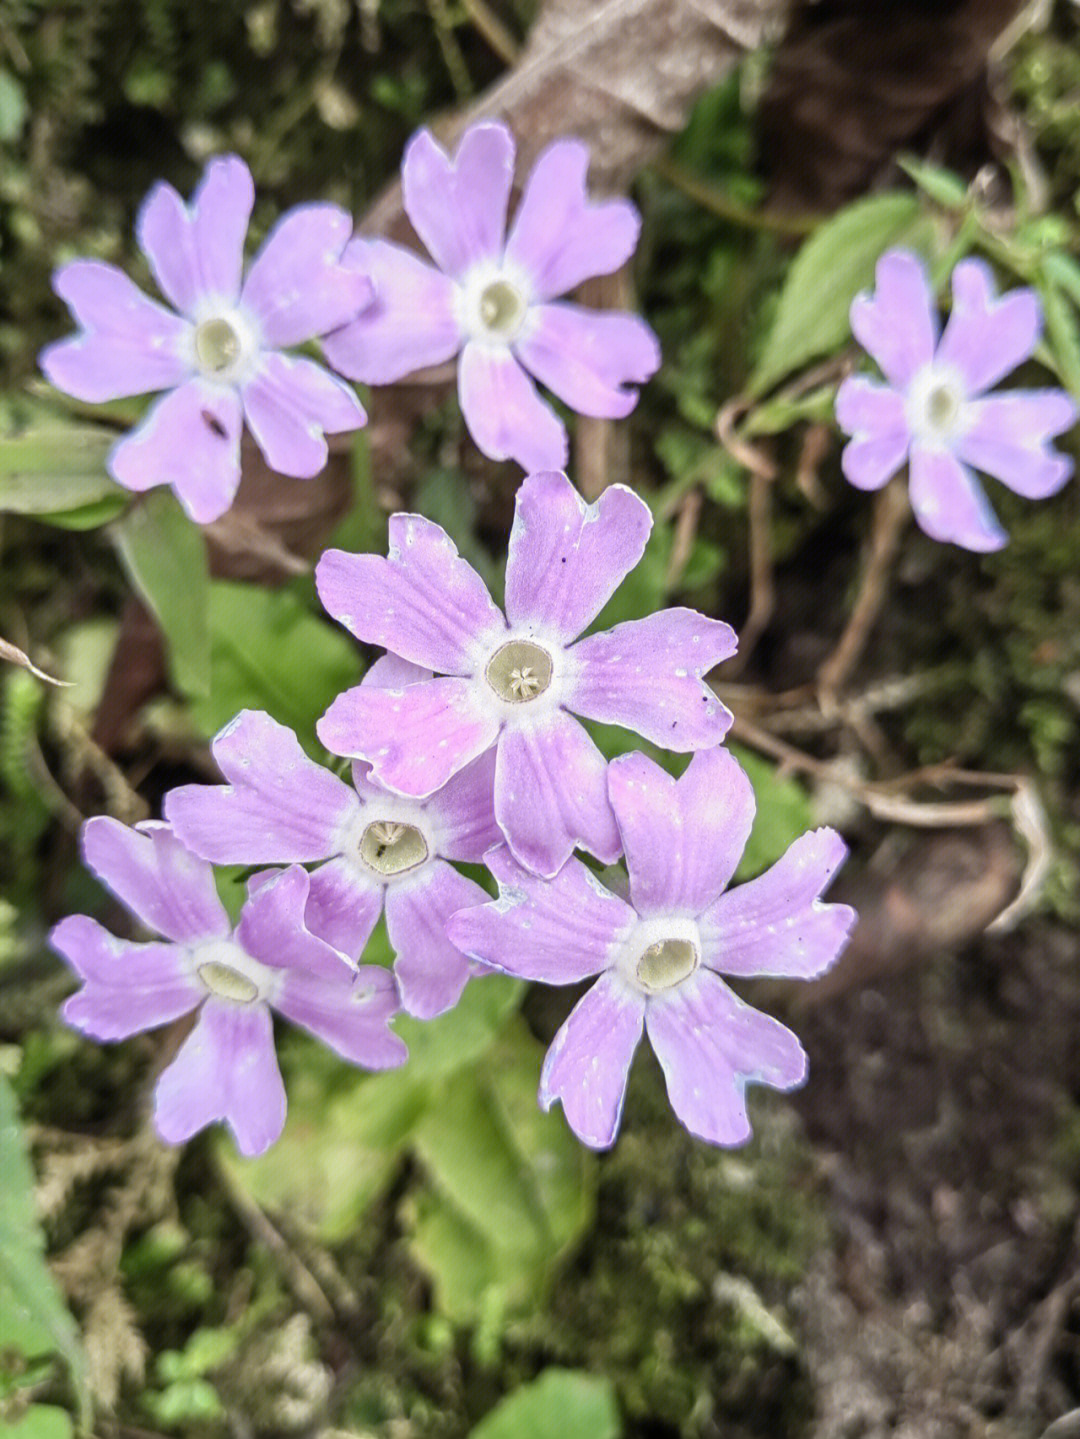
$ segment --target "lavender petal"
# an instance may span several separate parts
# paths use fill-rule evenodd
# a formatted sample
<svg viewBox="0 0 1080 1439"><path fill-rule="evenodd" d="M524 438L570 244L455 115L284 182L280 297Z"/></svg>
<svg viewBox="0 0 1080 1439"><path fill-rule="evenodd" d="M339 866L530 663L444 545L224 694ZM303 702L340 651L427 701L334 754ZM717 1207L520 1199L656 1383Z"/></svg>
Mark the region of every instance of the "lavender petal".
<svg viewBox="0 0 1080 1439"><path fill-rule="evenodd" d="M346 211L329 203L297 206L279 220L251 265L241 296L242 305L256 316L264 343L275 348L287 348L324 335L356 319L374 295L370 279L359 271L340 263L352 231L352 218Z"/></svg>
<svg viewBox="0 0 1080 1439"><path fill-rule="evenodd" d="M471 341L462 350L458 373L459 401L466 424L479 449L492 460L514 459L526 472L564 469L568 455L568 440L565 427L552 408L539 396L531 379L509 350Z"/></svg>
<svg viewBox="0 0 1080 1439"><path fill-rule="evenodd" d="M933 358L937 337L937 320L930 289L921 261L911 252L895 250L884 253L876 266L876 288L874 293L857 295L851 307L851 326L855 337L877 362L889 382L898 389L905 389L915 374Z"/></svg>
<svg viewBox="0 0 1080 1439"><path fill-rule="evenodd" d="M402 189L404 208L416 231L441 270L457 278L479 262L496 258L502 250L507 208L514 174L514 140L507 126L494 122L479 122L466 129L451 160L426 129L418 132L406 146L402 168Z"/></svg>
<svg viewBox="0 0 1080 1439"><path fill-rule="evenodd" d="M1007 543L1007 534L997 520L984 492L972 473L952 453L914 444L910 456L910 496L913 513L919 526L933 539L958 545L977 552L987 552L999 549Z"/></svg>
<svg viewBox="0 0 1080 1439"><path fill-rule="evenodd" d="M189 852L166 825L147 821L132 829L109 817L92 817L84 826L82 840L84 861L134 915L155 932L178 942L225 936L230 932L229 920L219 898L210 865Z"/></svg>
<svg viewBox="0 0 1080 1439"><path fill-rule="evenodd" d="M604 973L577 1004L556 1035L544 1061L538 1100L545 1111L560 1099L569 1126L583 1143L599 1150L612 1145L619 1127L630 1063L641 1036L646 1002L612 973Z"/></svg>

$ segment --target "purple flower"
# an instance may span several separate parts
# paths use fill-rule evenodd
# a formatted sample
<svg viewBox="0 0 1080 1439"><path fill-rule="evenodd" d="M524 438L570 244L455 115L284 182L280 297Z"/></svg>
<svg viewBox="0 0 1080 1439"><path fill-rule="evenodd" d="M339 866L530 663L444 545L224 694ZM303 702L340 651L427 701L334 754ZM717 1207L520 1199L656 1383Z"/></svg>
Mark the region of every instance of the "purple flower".
<svg viewBox="0 0 1080 1439"><path fill-rule="evenodd" d="M446 861L480 862L486 850L502 840L493 813L494 751L462 769L436 794L422 801L391 794L370 779L366 766L354 765L352 786L307 758L292 732L261 712L244 711L226 726L212 743L216 762L229 783L224 786L185 785L165 797L165 813L179 838L201 857L219 863L255 864L324 861L311 875L306 926L355 964L384 908L403 1005L408 1012L426 1020L456 1005L472 969L471 962L445 938L445 920L457 909L484 901L485 892ZM426 677L426 672L386 657L373 666L364 683L403 683Z"/></svg>
<svg viewBox="0 0 1080 1439"><path fill-rule="evenodd" d="M350 1061L373 1070L398 1065L408 1056L403 1041L385 1027L399 1007L393 977L380 967L351 968L335 950L304 928L309 876L298 866L285 870L248 899L234 932L217 893L211 866L191 854L164 824L149 822L130 829L111 818L90 819L82 835L86 862L138 919L169 942L135 943L116 938L89 916L70 916L55 927L49 940L85 983L66 1003L62 1013L69 1024L98 1040L119 1040L199 1010L198 1021L155 1087L155 1119L159 1135L169 1143L183 1142L210 1122L227 1120L242 1154L260 1154L279 1137L287 1104L273 1045L271 1007L306 1028Z"/></svg>
<svg viewBox="0 0 1080 1439"><path fill-rule="evenodd" d="M317 566L316 583L326 609L356 636L444 676L380 689L362 686L339 695L317 727L330 751L368 760L375 780L406 795L430 795L466 764L495 747L495 817L516 859L538 873L554 875L579 843L606 862L619 856L621 844L607 795L605 759L574 715L623 726L668 749L687 751L711 746L723 739L732 717L703 680L705 673L736 650L732 628L685 608L672 608L575 642L641 557L653 520L647 505L628 488L614 485L587 506L563 474L541 473L527 477L518 490L506 566L505 617L442 528L418 515L392 515L388 558L327 551Z"/></svg>
<svg viewBox="0 0 1080 1439"><path fill-rule="evenodd" d="M283 217L265 242L242 283L244 241L254 198L252 175L241 159L231 156L211 160L189 207L168 183L156 184L140 210L136 235L161 291L179 314L149 298L117 267L93 260L75 260L55 273L54 287L81 327L76 335L45 348L40 367L56 388L91 403L166 390L135 431L116 446L108 462L118 483L134 491L170 484L193 520L207 524L228 510L240 479L240 438L244 420L271 468L294 477L314 477L327 463L325 434L357 429L366 419L353 390L312 360L281 352L352 320L372 296L370 280L340 262L353 225L347 212L328 203L298 207Z"/></svg>
<svg viewBox="0 0 1080 1439"><path fill-rule="evenodd" d="M847 852L838 834L825 828L803 835L770 870L733 891L723 894L741 856L754 817L754 792L736 761L722 748L698 753L678 782L640 752L620 757L609 765L610 796L626 854L630 903L607 890L584 864L574 858L549 882L522 870L503 847L486 859L500 883L500 899L453 916L448 931L456 944L482 962L527 979L563 985L599 975L557 1034L544 1063L539 1098L546 1110L559 1098L571 1127L585 1143L602 1149L613 1142L620 1120L628 1069L644 1026L663 1069L672 1106L689 1131L714 1144L735 1145L750 1137L744 1090L751 1081L789 1090L805 1079L806 1057L796 1037L783 1025L737 999L716 971L739 977L762 975L813 978L835 960L856 917L850 907L822 903L819 897Z"/></svg>
<svg viewBox="0 0 1080 1439"><path fill-rule="evenodd" d="M579 414L624 418L637 402L636 384L649 379L660 363L659 346L651 329L636 315L597 312L555 300L588 278L616 271L634 251L641 223L636 209L624 199L591 204L586 195L588 148L576 139L558 140L541 154L530 175L507 239L506 218L513 180L515 149L511 133L502 123L482 122L467 129L452 160L425 129L414 136L406 149L402 171L404 208L436 265L431 266L406 249L380 239L354 241L345 253L375 284L376 302L360 317L323 342L328 359L344 375L373 384L386 384L460 354L458 377L460 404L469 430L481 450L493 459L514 458L526 471L563 468L569 448L564 424L534 388L530 374Z"/></svg>
<svg viewBox="0 0 1080 1439"><path fill-rule="evenodd" d="M953 308L940 338L930 287L919 259L898 249L884 254L877 264L875 293L857 296L851 310L852 332L884 372L885 384L860 376L847 379L837 392L836 411L839 425L853 437L841 457L844 474L853 485L868 490L881 488L908 461L911 505L918 524L930 537L977 551L995 551L1008 540L972 470L986 472L1025 498L1044 498L1059 490L1072 472L1072 461L1053 450L1048 441L1074 424L1078 410L1068 395L1059 389L1018 390L988 395L990 389L1032 354L1041 330L1038 297L1029 289L1017 289L998 300L990 267L978 259L963 259L952 272Z"/></svg>

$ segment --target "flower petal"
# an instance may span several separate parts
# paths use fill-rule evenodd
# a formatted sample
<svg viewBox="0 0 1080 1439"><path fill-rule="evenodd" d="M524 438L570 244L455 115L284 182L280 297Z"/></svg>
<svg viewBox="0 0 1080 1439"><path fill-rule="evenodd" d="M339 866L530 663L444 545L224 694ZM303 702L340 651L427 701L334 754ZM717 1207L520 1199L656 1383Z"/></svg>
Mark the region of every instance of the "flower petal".
<svg viewBox="0 0 1080 1439"><path fill-rule="evenodd" d="M987 390L1033 354L1042 328L1041 306L1032 289L1018 289L998 299L992 270L984 260L970 257L959 261L952 274L953 307L937 350L936 362L954 366L963 377L970 395Z"/></svg>
<svg viewBox="0 0 1080 1439"><path fill-rule="evenodd" d="M327 463L328 449L324 435L354 430L366 424L366 413L351 388L320 365L306 358L271 352L262 355L257 371L241 385L241 393L246 421L268 465L279 473L305 479L319 474Z"/></svg>
<svg viewBox="0 0 1080 1439"><path fill-rule="evenodd" d="M77 260L59 269L52 280L55 291L67 304L83 332L48 346L39 357L42 370L53 386L89 404L176 387L190 371L183 353L190 325L146 296L120 269L98 261Z"/></svg>
<svg viewBox="0 0 1080 1439"><path fill-rule="evenodd" d="M345 263L368 275L375 289L372 301L355 320L325 337L321 345L330 364L341 373L357 381L378 385L393 383L419 370L446 362L457 354L463 340L455 309L455 285L444 274L404 248L383 240L355 239L345 250Z"/></svg>
<svg viewBox="0 0 1080 1439"><path fill-rule="evenodd" d="M861 375L849 377L838 388L835 403L835 411L838 424L848 434L859 436L881 436L907 432L908 427L904 397L890 386Z"/></svg>
<svg viewBox="0 0 1080 1439"><path fill-rule="evenodd" d="M451 776L494 744L499 732L498 718L478 703L474 682L457 678L439 678L398 691L365 689L363 685L347 691L335 700L316 726L319 739L333 753L361 757L371 764L373 777L382 785L405 795L427 796L440 788Z"/></svg>
<svg viewBox="0 0 1080 1439"><path fill-rule="evenodd" d="M590 204L587 194L588 146L576 139L561 139L548 146L539 156L527 180L506 247L506 260L520 267L531 277L538 298L547 299L570 291L587 278L611 273L620 268L635 250L642 220L635 207L624 198Z"/></svg>
<svg viewBox="0 0 1080 1439"><path fill-rule="evenodd" d="M409 1055L404 1040L387 1028L388 1023L400 1010L397 988L390 972L377 966L367 965L353 971L342 965L342 975L333 983L297 973L287 975L275 1007L290 1020L306 1029L352 1063L374 1071L394 1067L404 1062Z"/></svg>
<svg viewBox="0 0 1080 1439"><path fill-rule="evenodd" d="M604 862L615 861L622 849L607 796L605 759L585 729L563 710L554 710L531 725L507 726L499 736L495 780L495 814L515 859L535 873L550 877L564 865L579 845Z"/></svg>
<svg viewBox="0 0 1080 1439"><path fill-rule="evenodd" d="M921 261L911 252L895 250L884 253L876 265L876 291L857 295L851 307L851 326L854 336L879 365L887 379L896 387L905 388L916 372L933 358L937 335L937 322L928 281Z"/></svg>
<svg viewBox="0 0 1080 1439"><path fill-rule="evenodd" d="M627 387L646 382L659 367L661 357L657 338L646 322L636 315L589 310L573 304L550 304L537 307L531 313L537 323L514 346L515 354L528 371L574 411L585 415L613 419L626 417L638 402L638 390Z"/></svg>
<svg viewBox="0 0 1080 1439"><path fill-rule="evenodd" d="M440 269L457 278L477 262L497 257L502 249L508 203L513 180L515 146L508 127L498 122L481 122L470 126L464 133L452 160L426 129L421 130L407 143L402 166L402 190L404 207L413 226Z"/></svg>
<svg viewBox="0 0 1080 1439"><path fill-rule="evenodd" d="M108 468L118 483L135 492L163 484L172 486L188 515L198 524L207 524L220 517L230 506L240 480L240 442L243 415L239 395L233 389L193 379L158 400L134 432L119 443L110 456Z"/></svg>
<svg viewBox="0 0 1080 1439"><path fill-rule="evenodd" d="M353 321L372 299L373 287L367 275L342 264L342 256L354 228L350 214L333 204L300 205L283 216L272 230L252 264L242 290L241 304L257 316L262 340L274 348L289 347L323 335Z"/></svg>
<svg viewBox="0 0 1080 1439"><path fill-rule="evenodd" d="M458 1001L472 970L468 958L447 937L447 922L457 910L481 904L489 898L483 889L441 860L436 860L411 880L388 886L386 898L386 919L390 942L396 954L394 972L400 988L402 1005L410 1015L427 1020L450 1010Z"/></svg>
<svg viewBox="0 0 1080 1439"><path fill-rule="evenodd" d="M184 844L196 853L216 863L260 864L320 860L335 854L340 831L359 810L356 794L349 785L307 757L292 731L261 711L243 710L218 733L211 748L227 785L186 785L164 796L164 814Z"/></svg>
<svg viewBox="0 0 1080 1439"><path fill-rule="evenodd" d="M644 1020L649 1038L664 1071L669 1098L676 1115L692 1134L717 1145L738 1145L750 1137L751 1129L745 1105L745 1086L755 1081L787 1091L805 1080L806 1056L796 1036L779 1022L741 1002L713 972L701 968L685 982L659 996L650 997Z"/></svg>
<svg viewBox="0 0 1080 1439"><path fill-rule="evenodd" d="M492 460L514 459L528 473L543 470L562 470L570 452L565 427L552 408L539 396L531 380L508 349L472 341L466 344L460 358L458 377L459 399L465 422L479 449Z"/></svg>
<svg viewBox="0 0 1080 1439"><path fill-rule="evenodd" d="M242 1006L209 999L203 1006L199 1021L175 1058L161 1076L155 1091L155 1120L159 1135L168 1143L182 1143L210 1123L224 1119L232 1129L240 1152L249 1157L264 1152L280 1135L286 1115L286 1097L274 1049L271 1012L262 1004Z"/></svg>
<svg viewBox="0 0 1080 1439"><path fill-rule="evenodd" d="M550 472L528 475L517 491L506 565L506 613L514 629L530 627L569 643L591 623L628 573L641 560L653 522L650 507L625 485L610 485L592 505L586 503L564 474Z"/></svg>
<svg viewBox="0 0 1080 1439"><path fill-rule="evenodd" d="M209 161L189 208L172 186L162 181L153 188L141 208L136 227L138 242L148 259L161 290L180 311L190 315L202 298L217 300L231 306L237 299L242 271L244 241L255 196L249 168L237 156L222 156Z"/></svg>
<svg viewBox="0 0 1080 1439"><path fill-rule="evenodd" d="M951 453L917 444L912 446L909 463L911 504L917 523L933 539L958 545L977 552L987 552L999 549L1007 543L1008 536L997 520L984 492L973 474Z"/></svg>
<svg viewBox="0 0 1080 1439"><path fill-rule="evenodd" d="M1071 427L1076 421L1076 406L1063 390L1047 389L1001 393L971 402L965 411L969 426L956 444L959 460L990 475L1027 499L1041 499L1058 492L1073 472L1073 460L1049 448L1047 440Z"/></svg>
<svg viewBox="0 0 1080 1439"><path fill-rule="evenodd" d="M305 923L311 877L297 864L276 875L248 896L236 928L234 939L248 954L272 969L292 971L332 984L342 984L353 970L337 949L310 931Z"/></svg>
<svg viewBox="0 0 1080 1439"><path fill-rule="evenodd" d="M355 863L345 857L340 857L320 866L311 873L308 898L304 913L304 924L310 932L330 945L354 965L358 963L383 910L385 887L371 876L363 874Z"/></svg>
<svg viewBox="0 0 1080 1439"><path fill-rule="evenodd" d="M609 793L625 851L633 904L641 916L669 913L697 917L720 895L735 871L749 837L755 813L754 791L747 777L731 754L718 747L696 753L684 774L677 781L641 752L622 755L611 762L608 769Z"/></svg>
<svg viewBox="0 0 1080 1439"><path fill-rule="evenodd" d="M437 851L444 859L478 863L490 847L502 842L503 837L495 817L494 800L496 751L494 746L452 776L426 803L425 810L435 824Z"/></svg>
<svg viewBox="0 0 1080 1439"><path fill-rule="evenodd" d="M402 689L409 685L432 679L434 674L430 669L411 663L390 652L376 659L364 674L361 684L375 688L392 689Z"/></svg>
<svg viewBox="0 0 1080 1439"><path fill-rule="evenodd" d="M574 857L550 880L538 878L517 863L505 845L488 854L485 862L500 884L499 899L457 912L448 923L447 932L455 945L475 960L521 978L556 985L577 983L614 965L620 948L638 921L627 903L603 887L590 869Z"/></svg>
<svg viewBox="0 0 1080 1439"><path fill-rule="evenodd" d="M392 514L389 523L389 556L326 551L316 567L316 587L326 610L360 640L381 646L414 663L444 673L471 675L507 626L478 573L463 559L442 527L416 514Z"/></svg>
<svg viewBox="0 0 1080 1439"><path fill-rule="evenodd" d="M810 979L824 972L835 961L856 919L855 912L847 905L823 903L820 898L848 851L837 832L824 828L799 836L777 862L759 876L721 895L699 921L704 965L723 973L738 976L770 976Z"/></svg>
<svg viewBox="0 0 1080 1439"><path fill-rule="evenodd" d="M132 829L111 817L101 816L90 819L83 828L82 845L85 862L133 914L155 932L177 942L229 935L229 919L219 898L210 865L189 852L166 825L148 821Z"/></svg>
<svg viewBox="0 0 1080 1439"><path fill-rule="evenodd" d="M206 993L185 962L185 950L165 943L135 944L116 938L88 916L74 915L60 922L49 936L50 945L68 961L86 984L65 1002L62 1013L65 1021L96 1040L117 1040L165 1024L195 1009Z"/></svg>
<svg viewBox="0 0 1080 1439"><path fill-rule="evenodd" d="M905 430L864 438L854 439L844 447L841 459L842 471L849 482L860 490L868 491L882 489L907 460L911 435Z"/></svg>
<svg viewBox="0 0 1080 1439"><path fill-rule="evenodd" d="M667 749L680 752L711 746L723 740L733 718L702 678L717 664L734 654L738 641L730 626L683 607L673 607L640 620L628 621L579 641L568 653L577 667L564 699L568 708L586 718L622 726Z"/></svg>
<svg viewBox="0 0 1080 1439"><path fill-rule="evenodd" d="M569 1126L583 1143L599 1150L612 1145L619 1127L630 1064L641 1036L646 1002L612 973L604 973L576 1005L554 1038L543 1065L539 1093L540 1106L546 1111L559 1099Z"/></svg>

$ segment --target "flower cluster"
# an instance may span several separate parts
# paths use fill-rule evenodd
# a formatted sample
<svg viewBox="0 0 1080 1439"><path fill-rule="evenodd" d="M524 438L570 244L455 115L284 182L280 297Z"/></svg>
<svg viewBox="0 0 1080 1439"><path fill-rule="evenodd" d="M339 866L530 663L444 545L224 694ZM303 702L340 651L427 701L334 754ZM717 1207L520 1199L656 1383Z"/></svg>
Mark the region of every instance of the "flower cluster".
<svg viewBox="0 0 1080 1439"><path fill-rule="evenodd" d="M806 1057L791 1031L738 999L721 976L814 978L836 959L856 917L821 897L847 851L829 828L802 835L767 872L729 892L755 813L753 789L723 742L732 719L706 678L737 646L729 625L681 606L597 630L599 614L644 554L653 515L633 490L615 484L588 505L564 475L567 431L533 380L580 413L624 417L660 361L654 334L638 316L596 313L558 299L586 278L615 271L634 251L640 220L628 201L590 202L585 147L558 140L540 155L507 231L516 151L506 126L485 122L469 128L452 158L424 131L410 142L403 165L404 207L434 264L382 239L351 239L351 219L334 205L305 205L283 217L243 275L243 247L254 198L250 172L236 157L212 161L189 207L168 184L154 189L139 215L138 237L169 310L106 263L73 261L54 282L82 328L41 356L52 383L86 401L165 392L109 460L114 477L135 491L168 483L197 522L222 515L237 489L244 424L275 470L312 476L326 463L326 436L365 423L350 386L314 359L285 352L315 339L338 375L380 385L457 357L461 411L481 450L524 467L509 539L502 609L441 527L417 513L391 516L387 555L326 552L314 576L324 608L359 641L385 650L358 686L337 696L317 726L326 750L352 763L351 782L309 758L294 734L266 713L242 711L212 743L224 784L184 785L164 798L165 823L88 822L85 861L159 940L119 941L85 915L62 921L52 940L85 984L64 1006L67 1021L101 1040L199 1015L156 1087L156 1122L163 1138L179 1142L216 1119L228 1121L244 1154L264 1151L284 1125L285 1095L272 1044L271 1009L305 1027L353 1063L376 1069L404 1062L405 1044L388 1026L400 1009L423 1021L451 1010L473 978L498 971L553 985L595 979L553 1040L539 1088L588 1146L610 1146L618 1129L629 1063L644 1031L660 1060L674 1111L691 1132L714 1144L740 1144L750 1133L744 1090L752 1082L789 1090L804 1078ZM1028 498L1053 494L1072 468L1048 443L1076 420L1075 405L1059 390L987 392L1035 348L1040 310L1029 290L997 299L987 266L969 259L955 267L952 312L940 338L929 285L916 257L897 250L880 259L876 294L856 299L851 326L886 378L850 377L836 396L845 474L858 488L879 489L907 461L915 516L930 536L986 551L1006 542L972 470L984 470ZM658 748L692 756L679 779L640 752L606 762L587 725L617 724ZM246 905L233 928L216 893L213 864L251 866ZM394 953L393 971L362 962L380 915ZM497 899L455 866L484 863L498 887ZM600 872L624 858L626 883Z"/></svg>
<svg viewBox="0 0 1080 1439"><path fill-rule="evenodd" d="M280 219L243 277L243 250L255 196L251 173L235 155L211 160L189 206L166 182L153 188L138 214L137 239L169 308L145 296L119 268L94 260L75 260L57 271L53 285L81 327L77 335L46 347L39 363L56 388L90 403L164 391L140 425L114 448L108 467L118 483L134 492L169 484L193 520L208 524L229 509L240 480L240 437L245 422L270 468L292 477L314 477L328 460L325 436L363 426L366 414L350 387L320 364L285 351L316 339L339 374L380 385L459 354L461 409L480 448L493 459L515 458L525 469L564 466L568 443L563 423L535 391L526 369L581 414L613 418L626 416L661 359L655 335L638 316L600 313L554 300L584 280L619 269L635 249L640 223L635 207L622 199L591 205L586 196L587 149L575 140L556 141L538 158L508 240L504 237L516 150L507 127L482 122L467 130L452 160L424 130L410 142L402 168L406 209L439 269L384 241L352 240L352 219L336 205L300 205Z"/></svg>
<svg viewBox="0 0 1080 1439"><path fill-rule="evenodd" d="M653 520L646 504L619 485L588 506L560 472L529 475L520 487L508 551L505 615L440 527L413 514L391 517L389 556L326 553L316 575L325 606L361 640L388 648L359 686L336 699L318 728L329 749L354 760L351 785L307 757L293 733L264 713L241 712L212 745L225 785L183 785L164 798L166 824L139 835L105 819L87 826L86 859L137 915L173 944L121 945L82 916L63 922L53 940L87 982L65 1013L95 1038L114 1038L203 1007L200 1023L158 1085L157 1118L164 1138L180 1138L214 1117L228 1118L245 1153L275 1139L285 1115L269 1037L269 1004L314 1031L355 1062L374 1067L401 1060L401 1042L378 1028L398 1008L429 1019L454 1006L471 975L498 970L559 984L602 975L556 1037L543 1074L541 1103L560 1098L571 1126L591 1146L613 1142L630 1058L644 1024L664 1066L674 1110L693 1132L716 1143L738 1143L749 1135L743 1091L750 1081L788 1088L802 1080L806 1060L792 1033L738 1001L716 973L815 975L836 957L855 916L847 907L819 902L845 848L830 830L806 836L767 874L726 896L755 811L750 783L721 743L732 719L704 679L736 646L728 625L679 607L581 637L643 553ZM668 749L695 754L679 781L639 753L608 764L576 715L621 725ZM256 873L236 933L229 934L207 862L281 867ZM626 854L631 903L606 890L574 851L579 846L606 864ZM392 974L359 963L380 913L396 956ZM483 861L501 886L497 901L453 865ZM249 1110L262 1083L273 1103L260 1129ZM140 1001L126 1009L121 996L134 980ZM200 1090L198 1055L213 1093Z"/></svg>

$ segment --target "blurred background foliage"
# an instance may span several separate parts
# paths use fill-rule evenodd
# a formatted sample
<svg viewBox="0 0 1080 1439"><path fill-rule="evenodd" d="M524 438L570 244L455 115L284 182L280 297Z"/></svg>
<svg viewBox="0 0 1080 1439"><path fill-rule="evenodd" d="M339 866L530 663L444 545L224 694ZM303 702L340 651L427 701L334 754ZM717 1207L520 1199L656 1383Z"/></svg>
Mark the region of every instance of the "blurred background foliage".
<svg viewBox="0 0 1080 1439"><path fill-rule="evenodd" d="M408 502L445 524L462 550L497 586L515 481L477 457L439 390L373 397L372 427L333 455L333 490L313 532L277 508L303 487L263 489L243 528L202 538L163 491L132 504L102 473L110 437L139 407L80 414L35 379L36 351L68 325L48 282L55 264L77 254L104 257L149 280L131 234L141 196L162 175L189 193L208 155L234 148L250 162L257 185L256 240L289 203L323 196L361 213L396 172L408 134L471 99L504 72L537 7L524 0L2 0L0 37L0 633L73 686L56 690L10 665L0 675L0 1174L0 1426L24 1439L62 1439L93 1412L95 1434L465 1436L487 1439L811 1435L823 1404L798 1325L801 1286L834 1238L827 1205L829 1163L785 1101L755 1095L756 1140L732 1155L698 1146L674 1126L652 1056L637 1058L619 1146L598 1160L534 1104L541 1055L573 998L490 978L472 984L458 1010L429 1025L402 1022L413 1056L400 1073L359 1075L295 1032L281 1035L291 1114L283 1141L261 1161L244 1163L220 1133L168 1152L148 1132L148 1093L164 1059L160 1034L101 1049L62 1029L55 1008L72 983L44 942L49 925L74 909L117 921L118 909L76 862L82 815L148 816L171 785L211 774L205 741L242 706L270 709L318 757L313 722L365 660L318 608L306 562L328 544L381 549L387 511ZM867 500L841 481L831 395L854 352L846 312L882 250L901 242L924 253L938 283L963 253L986 254L1006 282L1036 285L1048 316L1040 363L1079 394L1080 15L1065 3L1047 8L995 64L996 100L1022 136L967 170L940 145L829 215L776 210L758 125L771 56L757 52L707 94L635 190L646 221L633 283L666 357L630 423L627 471L658 517L645 559L597 623L637 617L677 598L741 625L753 600L748 452L772 468L768 536L777 603L745 674L746 698L806 686L841 630L868 527ZM883 851L883 827L858 804L859 784L953 761L969 770L1035 777L1046 817L1043 911L1074 925L1080 837L1080 503L1075 483L1042 507L992 493L1013 542L993 557L963 555L910 532L859 685L901 676L901 696L855 722L794 739L848 782L832 785L742 749L760 804L743 875L760 871L812 822L840 822L869 871ZM624 733L596 731L607 754L635 745ZM722 440L717 409L739 396ZM224 875L226 899L239 901L240 875ZM371 958L390 960L381 928Z"/></svg>

